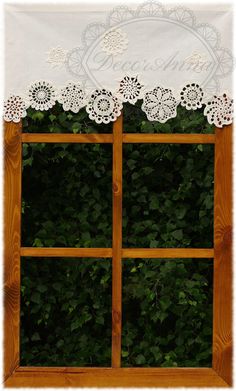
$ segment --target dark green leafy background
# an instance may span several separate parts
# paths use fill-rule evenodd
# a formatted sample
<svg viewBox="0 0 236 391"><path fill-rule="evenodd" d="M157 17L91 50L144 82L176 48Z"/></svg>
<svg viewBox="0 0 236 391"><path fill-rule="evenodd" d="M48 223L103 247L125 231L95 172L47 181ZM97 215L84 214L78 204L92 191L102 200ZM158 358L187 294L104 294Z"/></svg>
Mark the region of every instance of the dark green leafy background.
<svg viewBox="0 0 236 391"><path fill-rule="evenodd" d="M110 323L111 305L111 259L73 259L69 258L55 259L46 258L32 259L22 258L21 275L22 280L21 311L22 320L21 329L21 365L46 366L110 366L111 346L111 327Z"/></svg>
<svg viewBox="0 0 236 391"><path fill-rule="evenodd" d="M160 366L164 367L181 366L197 367L211 366L212 304L212 260L206 260L186 259L182 260L166 259L160 260L149 259L142 260L123 260L123 328L122 351L122 366Z"/></svg>
<svg viewBox="0 0 236 391"><path fill-rule="evenodd" d="M23 201L22 228L22 243L27 246L46 247L111 247L112 205L112 164L111 145L87 144L23 144L24 161L23 180Z"/></svg>
<svg viewBox="0 0 236 391"><path fill-rule="evenodd" d="M123 247L212 247L213 243L213 168L214 152L213 145L196 145L132 144L124 144L124 153L123 176L124 180L123 189L124 193L123 202Z"/></svg>
<svg viewBox="0 0 236 391"><path fill-rule="evenodd" d="M21 365L63 366L111 366L111 259L41 259L22 259L21 274ZM122 366L211 366L212 322L212 260L147 260L123 260L123 315ZM111 183L112 179L112 145L82 144L24 144L23 152L22 242L23 246L50 247L111 247L112 205ZM213 147L209 145L173 145L125 144L124 149L123 178L124 185L123 206L123 247L212 247L213 207ZM211 133L214 129L207 122L201 110L189 112L179 106L177 117L164 124L148 122L138 105L134 107L127 104L124 108L124 132L174 132ZM31 109L23 124L25 132L96 132L111 133L112 125L97 125L89 120L84 110L77 114L65 112L58 104L48 112L37 112Z"/></svg>
<svg viewBox="0 0 236 391"><path fill-rule="evenodd" d="M210 125L207 121L203 114L204 108L199 109L195 111L188 111L184 108L179 105L177 108L177 117L169 119L166 123L163 124L158 122L150 121L147 120L146 115L141 109L141 105L139 102L134 106L128 103L124 103L124 132L127 133L208 133L214 133L214 125Z"/></svg>

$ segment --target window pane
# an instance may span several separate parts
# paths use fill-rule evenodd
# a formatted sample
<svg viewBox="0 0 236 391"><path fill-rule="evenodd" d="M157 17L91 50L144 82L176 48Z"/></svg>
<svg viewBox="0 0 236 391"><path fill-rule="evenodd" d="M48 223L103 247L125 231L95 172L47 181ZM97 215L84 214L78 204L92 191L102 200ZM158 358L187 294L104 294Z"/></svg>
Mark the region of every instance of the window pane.
<svg viewBox="0 0 236 391"><path fill-rule="evenodd" d="M122 366L129 367L139 366L148 367L211 367L212 345L212 295L213 261L208 259L204 260L196 259L191 260L171 259L136 259L136 260L123 260L123 325L122 348Z"/></svg>
<svg viewBox="0 0 236 391"><path fill-rule="evenodd" d="M51 247L111 247L112 205L112 146L100 144L44 144L23 144L23 179L22 242L24 246Z"/></svg>
<svg viewBox="0 0 236 391"><path fill-rule="evenodd" d="M214 169L214 145L162 144L124 144L123 174L123 247L213 247L213 229Z"/></svg>
<svg viewBox="0 0 236 391"><path fill-rule="evenodd" d="M58 103L49 110L45 111L38 111L32 108L27 108L27 117L23 119L23 127L22 131L25 133L111 133L112 129L113 123L111 122L107 124L97 124L94 120L90 120L85 108L82 108L78 113L74 113L71 111L64 111L62 105Z"/></svg>
<svg viewBox="0 0 236 391"><path fill-rule="evenodd" d="M21 365L28 366L110 366L111 362L111 259L87 259L27 258L23 258L21 265L21 342L20 346L21 356Z"/></svg>
<svg viewBox="0 0 236 391"><path fill-rule="evenodd" d="M146 114L141 110L142 101L140 101L134 105L129 103L125 103L123 108L124 120L124 132L127 133L214 133L215 129L214 124L210 125L207 120L203 113L204 107L200 109L195 110L186 110L186 108L179 105L177 108L177 117L169 119L166 123L161 123L154 121L148 121Z"/></svg>

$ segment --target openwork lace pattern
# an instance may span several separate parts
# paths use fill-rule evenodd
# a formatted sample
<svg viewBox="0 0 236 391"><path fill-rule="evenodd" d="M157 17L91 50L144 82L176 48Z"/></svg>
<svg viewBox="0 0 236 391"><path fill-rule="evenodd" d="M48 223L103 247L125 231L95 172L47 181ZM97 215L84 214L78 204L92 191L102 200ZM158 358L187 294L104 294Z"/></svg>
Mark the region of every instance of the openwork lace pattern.
<svg viewBox="0 0 236 391"><path fill-rule="evenodd" d="M106 69L113 74L112 67L115 63L111 57L116 55L120 57L121 63L114 71L114 77L120 77L119 70L121 64L125 64L128 58L134 65L136 61L136 50L133 43L137 41L137 48L141 37L138 63L143 63L141 74L144 79L150 68L147 63L142 60L153 57L148 49L146 53L145 40L149 40L149 24L151 30L154 22L158 27L163 21L163 26L174 26L186 30L186 40L189 33L195 38L187 53L186 58L182 58L186 75L198 75L199 79L195 80L189 77L186 83L191 83L198 80L204 80L204 93L207 100L214 95L219 95L227 91L220 91L223 78L233 72L234 64L233 53L226 47L222 47L220 32L215 26L197 19L199 15L182 5L172 6L156 0L145 0L138 3L136 7L130 4L116 6L100 21L89 23L83 31L80 46L72 48L68 51L65 63L65 69L70 75L91 85L92 89L109 87L105 85L100 85L100 77L94 73L92 78L90 66L85 66L84 59L89 59L93 68L93 55L99 55L99 59L103 58L106 64L113 64ZM172 87L171 83L166 77L162 84L156 83L148 86L148 90L160 85ZM178 36L173 36L173 42L181 48L181 42ZM163 45L170 46L171 42L167 40ZM153 55L155 58L155 45L153 40ZM176 72L173 68L172 76L178 77ZM125 51L130 48L130 55ZM100 54L100 48L105 52ZM182 88L179 83L177 88ZM123 67L123 73L127 72ZM195 39L198 44L194 45ZM180 80L186 79L181 76ZM149 47L149 41L146 46Z"/></svg>
<svg viewBox="0 0 236 391"><path fill-rule="evenodd" d="M50 82L44 81L37 81L30 86L28 93L28 99L31 107L36 109L37 110L48 110L54 106L56 101L56 91L52 84Z"/></svg>
<svg viewBox="0 0 236 391"><path fill-rule="evenodd" d="M180 94L181 101L181 105L187 109L188 110L195 110L202 107L203 99L204 94L202 89L198 84L192 83L193 84L188 84L184 87L183 88Z"/></svg>
<svg viewBox="0 0 236 391"><path fill-rule="evenodd" d="M16 123L20 122L21 118L24 118L27 114L26 109L26 105L22 98L19 96L13 95L9 97L9 98L4 104L4 112L3 116L5 121L9 122L12 121Z"/></svg>
<svg viewBox="0 0 236 391"><path fill-rule="evenodd" d="M89 118L93 120L98 124L102 123L106 124L117 119L118 116L120 116L122 108L122 102L109 91L105 89L98 89L93 92L87 105L86 110L89 115Z"/></svg>
<svg viewBox="0 0 236 391"><path fill-rule="evenodd" d="M143 86L138 80L138 76L134 77L125 76L120 83L120 87L118 91L122 98L123 102L128 102L132 104L135 104L140 97L140 96Z"/></svg>
<svg viewBox="0 0 236 391"><path fill-rule="evenodd" d="M204 111L204 115L207 116L207 119L210 124L215 124L216 126L217 127L222 128L223 125L228 125L232 123L233 117L233 100L229 98L226 94L223 94L223 96L214 96L212 100L207 103L205 108Z"/></svg>
<svg viewBox="0 0 236 391"><path fill-rule="evenodd" d="M102 40L101 45L103 51L109 55L116 55L122 53L127 49L128 45L128 41L126 33L120 29L111 29L111 30L105 33Z"/></svg>
<svg viewBox="0 0 236 391"><path fill-rule="evenodd" d="M141 84L137 76L131 76L125 75L118 85L115 93L105 88L97 89L90 94L81 83L70 81L59 89L55 88L51 82L45 81L37 81L32 83L28 91L25 96L16 95L12 95L4 102L4 121L8 121L18 122L25 117L27 108L31 107L37 110L48 110L52 108L57 101L62 104L64 111L71 111L76 114L85 106L90 119L99 124L102 123L106 124L114 121L120 116L124 101L135 104L139 98L143 100L141 108L145 113L148 120L163 123L177 115L177 106L180 105L184 107L188 110L195 110L204 107L204 114L207 118L208 122L220 128L233 122L233 100L225 94L218 96L213 96L208 102L203 87L196 83L190 83L183 87L179 93L174 93L172 89L157 86L153 89L145 92L145 86Z"/></svg>
<svg viewBox="0 0 236 391"><path fill-rule="evenodd" d="M77 113L86 105L86 95L83 89L79 83L75 83L69 82L66 86L61 89L58 95L58 102L62 104L64 110L67 111L71 110L72 112Z"/></svg>
<svg viewBox="0 0 236 391"><path fill-rule="evenodd" d="M161 87L157 87L150 91L145 94L142 106L142 110L146 113L148 120L153 121L157 121L161 123L165 123L170 118L176 117L177 113L176 109L177 107L177 101L173 95L172 89L165 89Z"/></svg>

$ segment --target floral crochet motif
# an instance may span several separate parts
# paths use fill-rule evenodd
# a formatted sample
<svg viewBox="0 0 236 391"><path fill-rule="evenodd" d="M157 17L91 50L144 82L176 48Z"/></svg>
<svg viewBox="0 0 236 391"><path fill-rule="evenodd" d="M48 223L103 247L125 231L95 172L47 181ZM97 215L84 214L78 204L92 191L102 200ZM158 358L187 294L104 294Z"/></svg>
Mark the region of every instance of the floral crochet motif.
<svg viewBox="0 0 236 391"><path fill-rule="evenodd" d="M181 100L181 105L185 107L186 107L187 110L191 110L189 109L195 110L202 107L203 94L203 90L202 89L198 84L193 83L191 84L187 84L182 90L180 94Z"/></svg>
<svg viewBox="0 0 236 391"><path fill-rule="evenodd" d="M121 96L123 101L125 102L129 102L133 104L135 104L139 98L141 90L144 87L138 81L138 77L133 77L125 76L121 82L120 83L120 87L118 91L118 92Z"/></svg>
<svg viewBox="0 0 236 391"><path fill-rule="evenodd" d="M146 113L148 120L153 121L159 121L160 123L164 123L171 118L176 117L177 113L176 111L177 103L176 99L174 97L171 89L165 89L161 87L157 87L151 91L150 91L145 94L142 106L142 110Z"/></svg>
<svg viewBox="0 0 236 391"><path fill-rule="evenodd" d="M172 89L164 88L159 86L147 92L143 91L145 87L140 83L138 76L129 76L125 75L118 85L115 94L105 88L97 89L91 94L91 88L83 84L83 79L80 83L72 81L68 81L65 85L57 90L55 86L51 83L46 81L39 81L32 83L26 96L14 95L10 96L4 103L4 120L8 122L18 122L27 115L26 111L28 107L43 111L52 108L57 101L62 104L64 111L71 111L76 114L84 107L85 107L90 119L99 124L113 122L120 116L123 106L123 102L128 102L134 105L139 99L143 99L141 109L145 112L148 120L163 123L177 115L177 106L181 105L188 110L195 110L204 106L204 114L207 118L208 123L213 124L220 128L233 122L233 100L225 94L214 96L209 99L208 95L212 97L196 83L190 83L184 86L181 91L174 94Z"/></svg>
<svg viewBox="0 0 236 391"><path fill-rule="evenodd" d="M31 85L29 89L28 96L29 102L31 107L36 109L37 110L48 110L55 105L56 97L56 93L54 88L52 84L48 82L44 81L38 81Z"/></svg>
<svg viewBox="0 0 236 391"><path fill-rule="evenodd" d="M62 104L64 110L66 111L70 110L75 113L78 113L81 108L85 106L86 102L86 96L84 91L79 83L74 83L70 82L65 86L67 87L62 88L58 96L58 102Z"/></svg>
<svg viewBox="0 0 236 391"><path fill-rule="evenodd" d="M8 122L12 121L16 123L20 122L21 118L23 118L27 115L26 111L26 107L25 103L21 97L19 96L11 95L8 100L4 102L4 120Z"/></svg>
<svg viewBox="0 0 236 391"><path fill-rule="evenodd" d="M109 55L115 55L121 53L122 53L126 50L128 45L128 41L126 33L124 32L120 29L112 29L104 34L101 44L103 51L107 53Z"/></svg>
<svg viewBox="0 0 236 391"><path fill-rule="evenodd" d="M208 121L210 124L214 124L217 127L222 128L223 125L228 125L232 123L233 115L233 100L229 98L226 94L223 94L223 96L214 96L212 100L207 103L205 108L204 111L204 115L207 116Z"/></svg>
<svg viewBox="0 0 236 391"><path fill-rule="evenodd" d="M63 65L65 62L67 53L64 49L59 46L58 47L50 49L47 53L48 56L47 61L53 68Z"/></svg>
<svg viewBox="0 0 236 391"><path fill-rule="evenodd" d="M89 115L89 118L93 120L98 124L103 123L107 124L111 121L115 121L121 113L122 107L122 103L117 97L113 96L111 92L104 89L96 89L92 94L87 105L86 110Z"/></svg>

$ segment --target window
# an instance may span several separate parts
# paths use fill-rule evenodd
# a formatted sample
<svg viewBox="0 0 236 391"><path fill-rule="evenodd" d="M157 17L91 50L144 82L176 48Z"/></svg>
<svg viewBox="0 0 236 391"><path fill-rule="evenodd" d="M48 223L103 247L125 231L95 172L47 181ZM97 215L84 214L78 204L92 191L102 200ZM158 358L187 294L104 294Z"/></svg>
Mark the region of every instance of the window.
<svg viewBox="0 0 236 391"><path fill-rule="evenodd" d="M222 129L215 128L215 134L179 133L123 133L123 119L122 114L113 124L113 133L80 134L52 133L21 133L22 124L5 123L5 300L5 386L64 386L124 386L164 387L173 386L213 386L218 387L231 385L232 367L231 344L232 322L232 294L231 290L232 278L231 252L232 198L232 126L226 126ZM40 258L40 267L50 267L50 262L67 262L71 265L80 262L106 263L107 267L112 264L111 276L112 292L111 308L112 315L111 338L111 365L99 362L99 351L94 360L96 367L91 367L81 359L81 364L66 365L61 367L25 366L20 364L20 296L21 258L25 276L34 274L30 269L37 266L37 262ZM87 144L98 144L112 146L112 246L106 246L102 243L94 241L96 247L77 247L57 238L49 238L48 247L33 247L27 240L27 232L23 233L25 246L21 245L21 193L25 191L21 187L22 169L22 143L69 143L73 146ZM134 247L131 242L122 237L122 207L123 195L122 188L123 178L122 174L123 158L122 153L129 155L129 144L138 146L142 145L159 144L176 146L197 144L213 146L215 167L214 180L214 239L211 247L204 243L204 236L189 245L184 242L185 231L178 228L175 236L179 244L174 247L165 246L165 242L157 245L155 239L150 249L144 245ZM135 259L143 260L144 266L150 268L150 272L156 273L159 262L168 262L170 273L176 273L177 267L182 267L179 258L186 260L185 268L191 265L191 272L194 273L194 261L208 262L214 270L213 299L213 326L212 367L167 367L155 367L145 364L145 343L140 347L144 350L134 353L140 358L132 363L122 357L122 350L126 343L126 323L129 319L127 312L132 304L125 290L129 283L129 275L125 272L122 284L122 269L135 268ZM123 296L125 313L124 320L124 330L122 326L122 308ZM158 200L154 197L151 201L155 207ZM109 286L104 294L109 297ZM158 352L153 351L156 355L158 363Z"/></svg>

